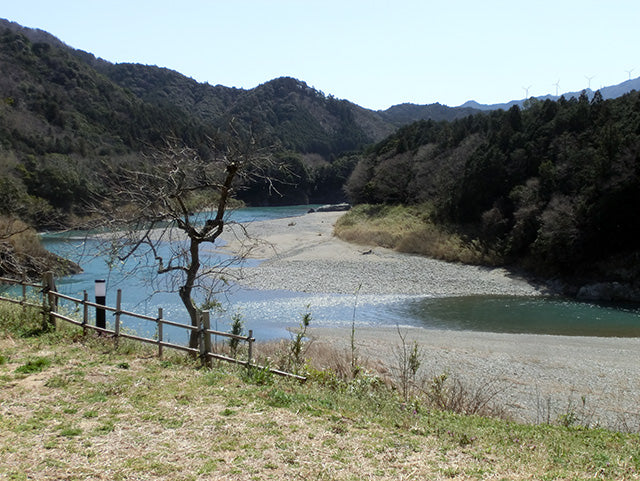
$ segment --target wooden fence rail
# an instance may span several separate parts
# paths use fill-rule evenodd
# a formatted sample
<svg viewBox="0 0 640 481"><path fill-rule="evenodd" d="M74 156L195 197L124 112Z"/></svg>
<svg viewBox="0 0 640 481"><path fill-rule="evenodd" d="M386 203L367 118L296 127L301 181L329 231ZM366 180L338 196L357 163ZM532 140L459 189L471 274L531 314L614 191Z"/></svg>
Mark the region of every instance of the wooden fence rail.
<svg viewBox="0 0 640 481"><path fill-rule="evenodd" d="M22 287L22 295L20 299L0 295L0 301L19 304L25 308L29 307L41 310L43 318L43 327L55 327L58 321L63 321L83 328L85 335L90 329L113 337L117 345L120 337L158 346L158 357L162 359L164 347L186 352L199 357L203 365L210 366L213 359L237 364L252 369L267 370L277 375L295 378L305 382L305 377L279 370L255 364L253 358L253 345L255 341L252 330L249 330L247 337L210 329L209 311L200 311L198 326L194 326L164 319L162 307L158 309L158 316L154 317L127 311L122 309L122 293L120 288L117 292L116 306L112 307L89 301L87 291L83 291L83 300L56 291L53 273L44 273L42 285L20 280L0 277L0 284L18 285ZM212 347L211 336L221 336L247 343L247 360L242 360L215 352ZM122 329L122 315L154 323L156 327L156 338L152 339L134 334ZM169 342L163 338L164 326L170 326L190 332L196 332L198 339L198 349ZM103 328L90 323L89 308L114 313L114 329ZM71 302L82 308L82 319L80 320L59 312L59 300ZM35 303L32 296L26 295L29 286L42 296L42 303Z"/></svg>
<svg viewBox="0 0 640 481"><path fill-rule="evenodd" d="M22 289L22 295L21 299L18 299L0 296L0 300L13 303L19 304L25 307L40 308L42 304L36 304L32 302L29 302L27 295L27 287L36 288L42 288L42 284L38 284L30 283L26 281L18 281L11 279L0 277L0 284L4 283L9 284L16 284L21 285Z"/></svg>

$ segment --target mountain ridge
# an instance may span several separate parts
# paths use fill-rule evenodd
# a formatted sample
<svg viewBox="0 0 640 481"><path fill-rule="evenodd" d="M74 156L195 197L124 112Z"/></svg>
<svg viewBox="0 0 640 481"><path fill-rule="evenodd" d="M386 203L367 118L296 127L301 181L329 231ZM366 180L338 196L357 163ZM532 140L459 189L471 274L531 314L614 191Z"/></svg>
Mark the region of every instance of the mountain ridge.
<svg viewBox="0 0 640 481"><path fill-rule="evenodd" d="M429 104L417 104L409 102L395 104L384 110L368 109L343 98L359 111L358 119L375 140L379 140L400 126L420 120L450 121L483 111L488 111L501 109L506 110L515 105L523 107L528 99L511 100L507 102L488 104L483 104L471 99L458 106L449 106L437 102ZM6 19L0 19L0 27L4 27L23 34L33 42L44 42L71 50L76 56L111 78L117 80L118 72L108 73L108 69L112 67L116 70L123 69L125 65L141 69L152 69L166 73L168 79L172 74L188 79L191 83L199 85L204 89L209 88L213 89L223 96L252 91L272 82L286 77L280 77L269 80L251 89L243 89L224 86L220 84L212 85L207 82L201 83L169 68L135 63L113 63L95 56L92 54L68 45L53 35L41 29L26 27ZM577 98L585 91L590 100L598 90L604 99L616 98L633 90L640 90L640 77L611 86L607 86L595 91L588 88L581 91L567 92L557 96L549 95L530 97L540 101L549 100ZM134 92L144 97L149 94L141 91L141 87L128 84ZM127 85L121 78L117 83ZM303 80L293 79L306 84Z"/></svg>
<svg viewBox="0 0 640 481"><path fill-rule="evenodd" d="M599 92L604 100L617 98L634 90L640 90L640 77L628 80L612 86L603 87L595 91L589 88L580 91L566 92L560 95L555 96L550 94L542 96L533 96L528 99L512 100L506 103L486 104L481 104L473 100L469 100L455 108L470 108L484 111L499 110L497 109L507 110L516 105L523 107L531 99L542 101L549 100L556 101L563 97L567 100L573 98L578 99L583 92L586 94L588 99L592 100L597 91Z"/></svg>
<svg viewBox="0 0 640 481"><path fill-rule="evenodd" d="M95 56L91 53L69 46L61 40L45 31L22 26L6 19L0 19L0 26L21 34L25 36L34 43L43 42L61 48L66 48L75 56L122 86L129 88L138 96L144 99L157 98L158 92L135 83L134 78L126 77L126 71L136 70L139 72L145 70L153 70L153 74L156 78L162 76L171 84L176 84L193 89L193 85L199 85L202 92L208 89L223 97L246 94L260 89L272 82L291 77L279 77L265 82L251 89L241 89L219 85L212 85L206 82L200 83L174 70L163 67L133 63L113 63ZM414 109L416 115L407 117L400 104L385 110L374 110L365 108L347 100L340 99L351 104L356 112L356 118L374 142L380 140L408 121L425 120L449 120L473 113L477 113L467 109L459 109L442 105L438 103L420 106L420 109ZM294 79L309 88L303 80ZM328 94L327 98L338 100L333 96ZM400 117L396 116L394 112L401 112ZM313 89L317 93L324 95L320 91Z"/></svg>

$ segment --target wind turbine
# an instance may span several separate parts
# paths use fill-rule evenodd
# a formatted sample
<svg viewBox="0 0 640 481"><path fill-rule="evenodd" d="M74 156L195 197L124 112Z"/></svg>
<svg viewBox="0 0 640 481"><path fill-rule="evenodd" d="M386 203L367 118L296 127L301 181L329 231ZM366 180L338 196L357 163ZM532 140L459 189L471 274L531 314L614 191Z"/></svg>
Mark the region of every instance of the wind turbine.
<svg viewBox="0 0 640 481"><path fill-rule="evenodd" d="M594 76L590 76L592 77L586 76L585 77L588 81L588 87L589 91L591 89L590 84L591 86L591 80L596 77Z"/></svg>
<svg viewBox="0 0 640 481"><path fill-rule="evenodd" d="M559 80L555 83L551 85L555 85L556 89L556 98L558 95L560 80L558 79Z"/></svg>
<svg viewBox="0 0 640 481"><path fill-rule="evenodd" d="M525 91L525 99L528 99L529 97L529 90L531 87L531 85L527 87L522 87Z"/></svg>
<svg viewBox="0 0 640 481"><path fill-rule="evenodd" d="M630 69L632 70L626 70L624 71L628 73L629 80L631 80L631 73L632 73L634 69Z"/></svg>

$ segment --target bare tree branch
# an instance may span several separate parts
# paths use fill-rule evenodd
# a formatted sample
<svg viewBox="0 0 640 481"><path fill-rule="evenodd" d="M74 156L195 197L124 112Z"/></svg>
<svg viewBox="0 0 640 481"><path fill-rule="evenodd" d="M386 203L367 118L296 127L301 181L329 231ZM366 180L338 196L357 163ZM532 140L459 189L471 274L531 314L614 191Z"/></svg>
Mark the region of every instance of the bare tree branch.
<svg viewBox="0 0 640 481"><path fill-rule="evenodd" d="M214 261L200 250L203 243L214 244L225 229L227 211L234 194L245 178L261 175L260 163L269 162L269 157L256 152L253 139L243 139L232 129L233 135L225 142L225 150L213 149L213 158L202 160L195 150L172 142L162 151L155 153L149 161L132 166L110 168L105 179L110 195L96 200L96 216L104 220L102 227L115 233L111 238L110 250L121 263L135 258L143 265L154 265L156 274L164 277L166 290L177 292L189 315L193 326L198 326L197 299L210 299L224 283L234 258L224 258ZM206 219L194 214L197 209L212 213ZM195 332L190 341L192 347L196 342Z"/></svg>

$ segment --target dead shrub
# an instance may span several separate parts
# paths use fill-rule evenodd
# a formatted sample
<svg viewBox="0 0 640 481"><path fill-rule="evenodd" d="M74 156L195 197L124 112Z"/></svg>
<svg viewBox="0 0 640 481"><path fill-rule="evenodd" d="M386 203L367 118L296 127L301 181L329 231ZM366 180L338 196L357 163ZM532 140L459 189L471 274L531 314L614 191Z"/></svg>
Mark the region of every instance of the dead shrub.
<svg viewBox="0 0 640 481"><path fill-rule="evenodd" d="M329 344L315 341L309 344L305 353L305 369L308 371L329 373L339 381L350 381L361 372L373 373L389 385L390 373L384 366L382 362L374 362L367 359L359 359L359 369L354 372L352 365L351 351L337 349ZM290 341L283 339L278 340L256 343L255 348L255 359L258 364L265 365L279 369L286 369L289 363Z"/></svg>
<svg viewBox="0 0 640 481"><path fill-rule="evenodd" d="M0 218L0 275L31 278L39 278L45 270L49 269L54 260L55 256L44 249L36 232L22 221L8 218Z"/></svg>
<svg viewBox="0 0 640 481"><path fill-rule="evenodd" d="M497 380L482 381L472 386L465 383L458 377L451 378L448 374L444 373L429 379L423 379L419 387L428 402L434 409L467 415L474 415L490 417L506 418L506 410L494 401L503 388Z"/></svg>

